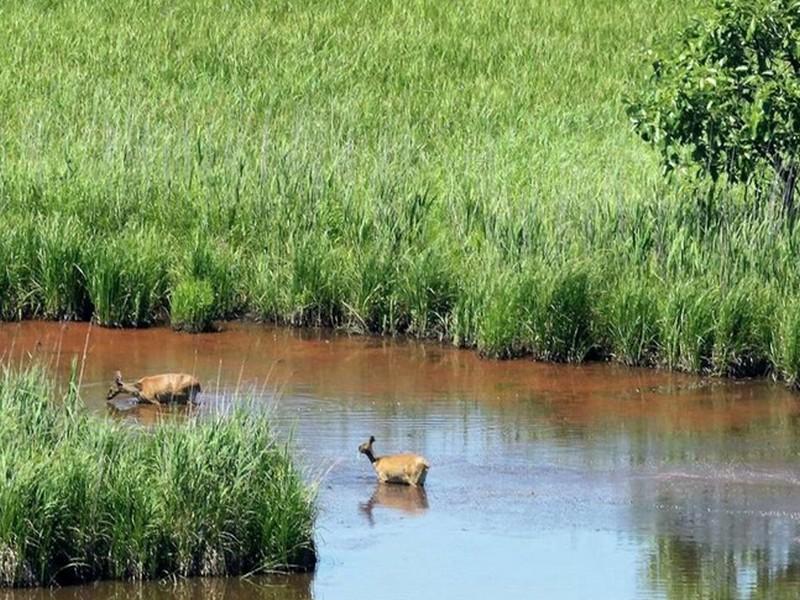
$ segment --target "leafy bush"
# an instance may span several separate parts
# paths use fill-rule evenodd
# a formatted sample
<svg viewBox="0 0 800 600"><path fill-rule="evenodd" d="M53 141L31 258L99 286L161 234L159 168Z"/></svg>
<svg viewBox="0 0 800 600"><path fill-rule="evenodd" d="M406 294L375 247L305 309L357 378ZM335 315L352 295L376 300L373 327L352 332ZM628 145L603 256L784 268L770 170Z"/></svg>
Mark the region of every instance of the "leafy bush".
<svg viewBox="0 0 800 600"><path fill-rule="evenodd" d="M649 83L629 102L629 112L640 136L660 149L665 169L672 170L683 164L695 165L716 180L725 175L730 182L750 182L762 172L772 173L780 181L784 205L791 210L800 162L800 6L796 0L716 0L710 14L697 19L681 34L675 46L652 53L652 72Z"/></svg>

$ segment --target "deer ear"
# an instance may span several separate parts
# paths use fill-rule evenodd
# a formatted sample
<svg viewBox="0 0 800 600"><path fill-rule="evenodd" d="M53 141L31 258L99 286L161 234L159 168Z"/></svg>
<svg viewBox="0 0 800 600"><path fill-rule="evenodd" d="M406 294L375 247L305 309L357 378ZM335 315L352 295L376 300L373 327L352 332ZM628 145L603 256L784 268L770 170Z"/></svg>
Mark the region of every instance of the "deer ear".
<svg viewBox="0 0 800 600"><path fill-rule="evenodd" d="M114 378L114 382L118 385L122 383L122 379L121 370L120 372L119 370L115 372Z"/></svg>
<svg viewBox="0 0 800 600"><path fill-rule="evenodd" d="M375 437L371 435L369 439L370 444L375 442Z"/></svg>

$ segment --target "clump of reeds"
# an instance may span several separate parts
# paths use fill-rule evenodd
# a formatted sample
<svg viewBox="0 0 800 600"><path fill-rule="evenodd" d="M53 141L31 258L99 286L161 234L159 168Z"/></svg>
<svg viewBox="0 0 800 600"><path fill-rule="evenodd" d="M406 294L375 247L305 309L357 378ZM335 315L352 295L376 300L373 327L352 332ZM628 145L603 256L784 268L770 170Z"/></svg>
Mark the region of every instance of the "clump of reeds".
<svg viewBox="0 0 800 600"><path fill-rule="evenodd" d="M94 308L94 319L102 325L113 326L134 326L148 324L158 318L166 303L168 261L164 246L169 241L155 231L143 228L130 230L126 235L108 240L98 239L90 250L91 258L87 263L87 280L88 294Z"/></svg>
<svg viewBox="0 0 800 600"><path fill-rule="evenodd" d="M212 321L215 309L213 288L207 280L197 279L187 279L177 284L173 290L170 301L170 323L174 329L195 333L210 331L212 327Z"/></svg>
<svg viewBox="0 0 800 600"><path fill-rule="evenodd" d="M0 380L0 586L46 585L106 578L134 579L250 573L279 568L311 568L316 560L311 534L315 515L312 493L292 464L286 447L277 443L264 416L240 411L232 415L160 422L149 430L86 414L73 385L58 399L43 371L33 368L18 373L4 368Z"/></svg>

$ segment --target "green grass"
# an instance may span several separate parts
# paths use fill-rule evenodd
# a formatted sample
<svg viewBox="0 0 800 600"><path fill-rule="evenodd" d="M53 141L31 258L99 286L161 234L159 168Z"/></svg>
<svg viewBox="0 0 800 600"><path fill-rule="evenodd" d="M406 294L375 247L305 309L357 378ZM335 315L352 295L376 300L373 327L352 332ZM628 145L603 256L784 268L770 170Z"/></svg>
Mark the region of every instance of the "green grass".
<svg viewBox="0 0 800 600"><path fill-rule="evenodd" d="M311 493L290 461L287 449L275 442L265 417L241 412L229 417L165 421L148 430L87 414L76 395L74 383L63 397L57 399L43 371L34 369L15 373L5 368L0 375L0 472L4 473L0 493L0 586L45 585L101 579L139 579L244 573L291 566L310 568L314 562L312 531L315 511Z"/></svg>
<svg viewBox="0 0 800 600"><path fill-rule="evenodd" d="M164 259L163 242L157 232L143 228L131 228L130 236L108 240L97 240L88 252L90 256L86 264L88 295L94 310L94 317L102 326L122 326L147 324L158 318L165 305L168 263Z"/></svg>
<svg viewBox="0 0 800 600"><path fill-rule="evenodd" d="M622 98L646 70L638 51L678 28L702 3L591 0L575 4L533 0L507 3L337 0L333 2L83 1L8 0L0 8L0 317L89 318L114 326L141 325L172 318L175 326L187 321L187 298L203 307L198 321L245 316L299 325L334 325L354 331L439 338L495 356L530 356L556 360L609 358L628 363L739 375L773 372L793 382L800 376L792 348L794 311L800 296L800 224L785 222L772 204L734 189L707 193L682 180L663 180L656 155L629 129ZM187 289L187 280L210 286L214 303Z"/></svg>
<svg viewBox="0 0 800 600"><path fill-rule="evenodd" d="M207 280L188 279L177 284L172 293L171 302L171 312L170 317L173 328L194 333L207 331L211 330L214 307L214 292Z"/></svg>

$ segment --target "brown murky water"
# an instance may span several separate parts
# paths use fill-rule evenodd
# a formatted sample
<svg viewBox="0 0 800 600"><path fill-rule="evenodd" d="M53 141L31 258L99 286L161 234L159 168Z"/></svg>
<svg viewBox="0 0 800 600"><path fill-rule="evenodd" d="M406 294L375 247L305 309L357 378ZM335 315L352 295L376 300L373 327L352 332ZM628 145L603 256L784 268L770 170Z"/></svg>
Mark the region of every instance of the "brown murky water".
<svg viewBox="0 0 800 600"><path fill-rule="evenodd" d="M196 373L204 385L203 410L240 391L258 394L258 401L270 403L279 430L293 433L298 456L312 477L322 475L318 529L320 562L315 575L241 581L236 579L136 585L109 583L59 590L2 592L8 599L55 598L181 597L298 599L411 598L795 598L800 596L800 398L767 381L731 382L604 365L556 366L523 361L503 362L480 360L473 353L424 344L231 324L224 333L192 336L160 329L123 331L36 322L0 325L0 355L6 361L45 360L64 380L72 357L86 355L81 386L90 408L105 414L104 394L116 368L131 378L160 371L179 370ZM377 486L367 460L355 453L358 444L374 433L378 453L413 449L426 455L432 465L425 490ZM160 415L156 407L131 408L122 403L114 414L150 422Z"/></svg>

